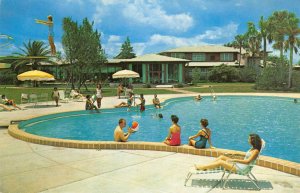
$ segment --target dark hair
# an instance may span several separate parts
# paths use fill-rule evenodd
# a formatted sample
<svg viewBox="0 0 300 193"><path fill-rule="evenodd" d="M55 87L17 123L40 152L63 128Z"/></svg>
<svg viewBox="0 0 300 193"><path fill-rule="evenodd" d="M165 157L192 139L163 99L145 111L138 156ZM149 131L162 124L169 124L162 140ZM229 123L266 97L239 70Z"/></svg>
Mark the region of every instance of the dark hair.
<svg viewBox="0 0 300 193"><path fill-rule="evenodd" d="M163 116L161 113L159 114L158 115L159 118L163 118Z"/></svg>
<svg viewBox="0 0 300 193"><path fill-rule="evenodd" d="M101 84L97 84L98 85L95 87L99 88L97 87L102 88Z"/></svg>
<svg viewBox="0 0 300 193"><path fill-rule="evenodd" d="M50 14L47 18L51 21L53 21L53 18Z"/></svg>
<svg viewBox="0 0 300 193"><path fill-rule="evenodd" d="M58 88L56 87L54 87L54 90Z"/></svg>
<svg viewBox="0 0 300 193"><path fill-rule="evenodd" d="M206 119L201 119L200 122L203 127L207 127L208 125L208 120Z"/></svg>
<svg viewBox="0 0 300 193"><path fill-rule="evenodd" d="M90 99L90 95L86 95L86 98L89 99Z"/></svg>
<svg viewBox="0 0 300 193"><path fill-rule="evenodd" d="M171 115L171 118L172 122L176 123L177 124L179 120L179 118L175 115Z"/></svg>
<svg viewBox="0 0 300 193"><path fill-rule="evenodd" d="M2 97L3 100L5 97L5 95L0 96Z"/></svg>
<svg viewBox="0 0 300 193"><path fill-rule="evenodd" d="M257 149L257 150L261 151L262 143L262 141L259 135L257 134L249 134L250 140L250 142L253 147L253 149Z"/></svg>
<svg viewBox="0 0 300 193"><path fill-rule="evenodd" d="M139 97L144 98L144 95L142 94L139 95L141 96Z"/></svg>
<svg viewBox="0 0 300 193"><path fill-rule="evenodd" d="M122 118L120 119L119 120L119 124L124 123L122 122L126 120Z"/></svg>

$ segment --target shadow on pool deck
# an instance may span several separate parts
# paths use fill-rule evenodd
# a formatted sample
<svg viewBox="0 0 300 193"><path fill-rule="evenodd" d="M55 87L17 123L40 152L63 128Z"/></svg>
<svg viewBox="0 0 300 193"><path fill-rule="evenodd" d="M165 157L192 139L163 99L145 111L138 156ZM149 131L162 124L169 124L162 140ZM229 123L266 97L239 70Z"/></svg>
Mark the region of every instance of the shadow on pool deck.
<svg viewBox="0 0 300 193"><path fill-rule="evenodd" d="M226 185L226 189L241 190L256 190L258 191L254 184L249 180L245 179L229 179ZM221 188L222 190L222 185L221 180L213 179L192 179L191 186L194 187L211 188L211 190L215 188ZM258 184L262 191L263 190L272 190L273 188L271 182L263 180L259 180L258 183Z"/></svg>

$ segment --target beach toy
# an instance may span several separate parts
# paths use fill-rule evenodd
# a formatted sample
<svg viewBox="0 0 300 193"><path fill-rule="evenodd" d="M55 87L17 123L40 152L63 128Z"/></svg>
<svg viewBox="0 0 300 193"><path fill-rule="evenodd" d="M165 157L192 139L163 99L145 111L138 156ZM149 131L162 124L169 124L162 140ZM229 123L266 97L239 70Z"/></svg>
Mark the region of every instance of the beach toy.
<svg viewBox="0 0 300 193"><path fill-rule="evenodd" d="M136 132L137 130L138 132L139 127L139 123L137 121L133 121L132 123L131 121L130 127L132 130Z"/></svg>

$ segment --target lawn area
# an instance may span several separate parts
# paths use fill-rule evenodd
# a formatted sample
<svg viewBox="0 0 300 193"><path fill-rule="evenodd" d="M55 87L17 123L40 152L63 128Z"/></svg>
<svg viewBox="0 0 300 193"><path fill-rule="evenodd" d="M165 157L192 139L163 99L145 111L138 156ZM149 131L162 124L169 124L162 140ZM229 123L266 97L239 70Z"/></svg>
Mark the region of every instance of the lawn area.
<svg viewBox="0 0 300 193"><path fill-rule="evenodd" d="M14 99L16 103L20 103L22 93L29 94L35 94L48 93L49 98L50 97L53 90L53 88L45 88L37 87L39 88L17 87L10 87L0 86L0 95L4 94L10 99ZM135 94L140 94L142 93L146 95L155 94L175 94L179 92L162 89L144 88L137 88L135 89L134 90ZM116 88L103 88L103 93L104 97L109 96L116 96ZM94 87L92 88L87 88L90 90L86 91L84 88L81 90L84 95L91 94L89 95L95 94L95 89ZM65 87L58 87L59 90L65 90ZM70 92L70 89L68 89L67 92Z"/></svg>
<svg viewBox="0 0 300 193"><path fill-rule="evenodd" d="M202 84L198 84L197 87L187 87L182 89L185 90L195 92L201 92L210 93L211 91L212 90L208 87L211 85L215 93L216 92L220 93L225 92L261 92L263 91L255 90L254 88L254 84L252 83L200 83ZM264 92L266 92L265 90Z"/></svg>

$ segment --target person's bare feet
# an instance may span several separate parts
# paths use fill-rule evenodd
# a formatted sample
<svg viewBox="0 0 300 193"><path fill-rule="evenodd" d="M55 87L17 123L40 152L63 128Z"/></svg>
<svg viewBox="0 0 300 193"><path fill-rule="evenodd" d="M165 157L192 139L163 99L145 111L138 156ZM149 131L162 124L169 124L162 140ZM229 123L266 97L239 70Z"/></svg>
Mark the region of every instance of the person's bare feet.
<svg viewBox="0 0 300 193"><path fill-rule="evenodd" d="M195 164L194 165L196 170L204 170L204 168L199 165Z"/></svg>

